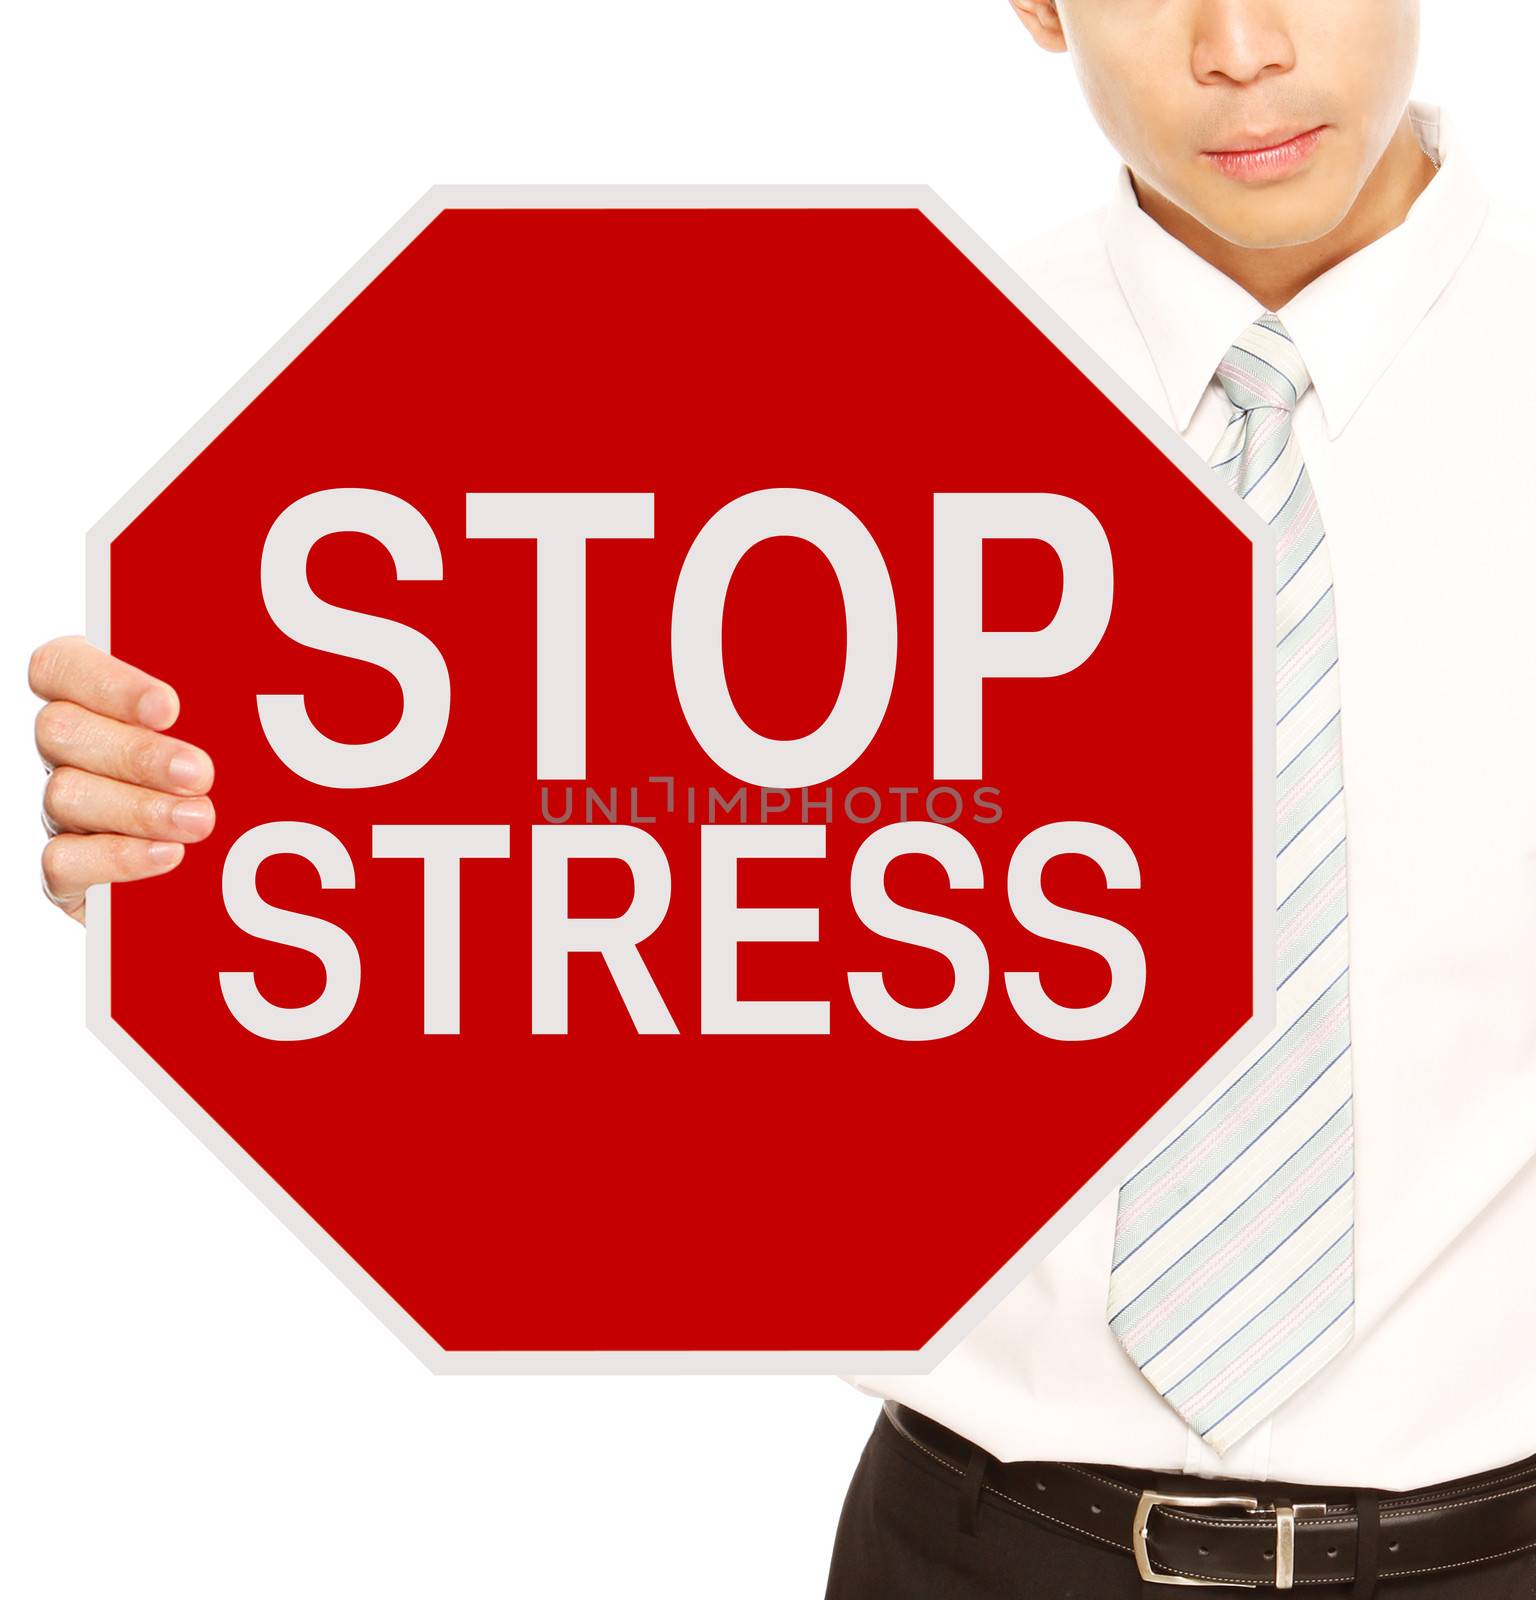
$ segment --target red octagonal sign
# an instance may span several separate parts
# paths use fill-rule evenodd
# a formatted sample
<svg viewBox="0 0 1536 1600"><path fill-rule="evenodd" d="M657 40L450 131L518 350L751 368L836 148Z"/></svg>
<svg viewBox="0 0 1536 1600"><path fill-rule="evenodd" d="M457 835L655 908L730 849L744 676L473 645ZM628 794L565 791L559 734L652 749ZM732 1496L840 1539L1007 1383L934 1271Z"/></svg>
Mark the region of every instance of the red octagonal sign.
<svg viewBox="0 0 1536 1600"><path fill-rule="evenodd" d="M181 689L181 732L215 757L219 831L166 880L91 893L92 1026L436 1368L927 1370L1240 1060L1272 1023L1272 568L1267 526L926 188L436 189L99 526L93 543L92 638Z"/></svg>

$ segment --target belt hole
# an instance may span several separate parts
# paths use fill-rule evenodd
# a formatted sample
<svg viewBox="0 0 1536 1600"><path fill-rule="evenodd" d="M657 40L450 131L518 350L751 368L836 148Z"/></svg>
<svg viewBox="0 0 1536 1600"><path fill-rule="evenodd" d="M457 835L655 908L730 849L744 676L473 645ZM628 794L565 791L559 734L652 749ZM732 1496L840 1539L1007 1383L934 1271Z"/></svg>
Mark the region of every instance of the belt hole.
<svg viewBox="0 0 1536 1600"><path fill-rule="evenodd" d="M1387 1548L1391 1552L1396 1553L1400 1547L1399 1542L1393 1541L1388 1544Z"/></svg>
<svg viewBox="0 0 1536 1600"><path fill-rule="evenodd" d="M1037 1479L1035 1485L1036 1490L1039 1491L1044 1492L1047 1486L1044 1482Z"/></svg>
<svg viewBox="0 0 1536 1600"><path fill-rule="evenodd" d="M1273 1559L1273 1550L1267 1550L1263 1552L1263 1558L1267 1561Z"/></svg>
<svg viewBox="0 0 1536 1600"><path fill-rule="evenodd" d="M1198 1546L1198 1552L1202 1557L1210 1554L1209 1547L1202 1545Z"/></svg>
<svg viewBox="0 0 1536 1600"><path fill-rule="evenodd" d="M1100 1514L1102 1509L1099 1505L1090 1503L1090 1509L1093 1514Z"/></svg>
<svg viewBox="0 0 1536 1600"><path fill-rule="evenodd" d="M1329 1557L1335 1557L1337 1554L1337 1547L1328 1547L1326 1552Z"/></svg>

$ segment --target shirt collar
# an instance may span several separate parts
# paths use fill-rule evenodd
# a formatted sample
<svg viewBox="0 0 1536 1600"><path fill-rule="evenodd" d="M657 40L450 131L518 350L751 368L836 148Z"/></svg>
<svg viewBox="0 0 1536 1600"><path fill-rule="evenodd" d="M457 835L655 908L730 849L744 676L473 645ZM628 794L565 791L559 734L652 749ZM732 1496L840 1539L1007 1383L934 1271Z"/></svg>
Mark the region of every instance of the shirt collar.
<svg viewBox="0 0 1536 1600"><path fill-rule="evenodd" d="M1322 408L1328 438L1336 438L1438 296L1469 249L1487 212L1487 197L1441 107L1411 100L1407 109L1421 145L1440 166L1399 225L1308 283L1277 312L1306 363ZM1162 380L1175 426L1184 433L1221 359L1242 329L1266 309L1248 291L1168 233L1138 206L1128 167L1121 162L1103 224L1112 267Z"/></svg>

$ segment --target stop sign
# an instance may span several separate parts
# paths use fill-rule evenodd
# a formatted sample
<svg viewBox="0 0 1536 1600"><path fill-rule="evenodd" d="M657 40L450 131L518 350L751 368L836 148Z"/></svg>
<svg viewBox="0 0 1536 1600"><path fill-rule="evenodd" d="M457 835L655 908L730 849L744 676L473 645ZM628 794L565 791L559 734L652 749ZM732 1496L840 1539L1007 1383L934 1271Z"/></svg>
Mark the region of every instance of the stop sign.
<svg viewBox="0 0 1536 1600"><path fill-rule="evenodd" d="M1272 1023L1272 561L1266 525L926 188L435 189L102 522L93 535L91 636L181 691L181 733L214 755L219 828L170 878L90 895L92 1024L111 1046L435 1368L926 1370L1222 1078Z"/></svg>

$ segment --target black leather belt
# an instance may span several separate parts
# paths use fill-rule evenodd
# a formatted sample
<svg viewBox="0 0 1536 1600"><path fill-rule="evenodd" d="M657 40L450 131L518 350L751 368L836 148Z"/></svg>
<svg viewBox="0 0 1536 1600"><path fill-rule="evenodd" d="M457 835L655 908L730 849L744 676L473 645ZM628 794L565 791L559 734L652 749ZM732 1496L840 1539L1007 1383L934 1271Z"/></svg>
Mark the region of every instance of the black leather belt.
<svg viewBox="0 0 1536 1600"><path fill-rule="evenodd" d="M1404 1493L1350 1488L1135 1471L1121 1466L1047 1461L1003 1462L930 1418L889 1400L877 1426L889 1426L896 1440L957 1475L961 1486L1097 1544L1116 1547L1135 1559L1144 1582L1176 1585L1290 1587L1355 1583L1357 1564L1369 1564L1381 1580L1453 1571L1536 1548L1536 1456L1473 1476Z"/></svg>

